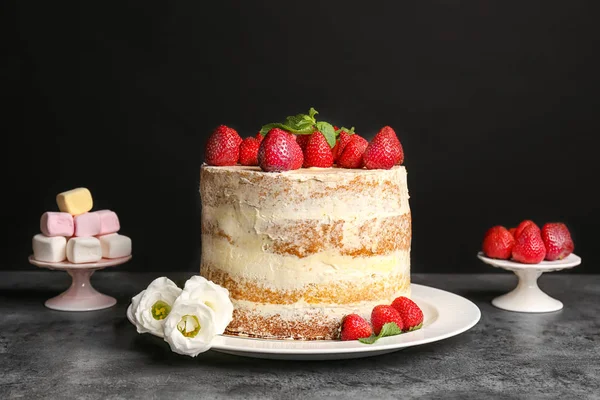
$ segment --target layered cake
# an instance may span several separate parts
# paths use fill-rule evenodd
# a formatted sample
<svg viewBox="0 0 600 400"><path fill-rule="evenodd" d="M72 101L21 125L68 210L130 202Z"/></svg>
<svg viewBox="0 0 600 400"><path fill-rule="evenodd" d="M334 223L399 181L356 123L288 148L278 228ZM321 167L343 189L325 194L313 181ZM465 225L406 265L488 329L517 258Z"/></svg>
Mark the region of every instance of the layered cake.
<svg viewBox="0 0 600 400"><path fill-rule="evenodd" d="M211 166L204 163L201 168L202 234L201 275L228 289L234 306L233 319L225 333L250 337L305 340L336 339L342 319L347 314L356 313L368 319L375 304L389 303L398 296L410 296L410 268L411 222L406 168L398 164L387 169L345 168L303 168L274 173L265 171L257 166Z"/></svg>

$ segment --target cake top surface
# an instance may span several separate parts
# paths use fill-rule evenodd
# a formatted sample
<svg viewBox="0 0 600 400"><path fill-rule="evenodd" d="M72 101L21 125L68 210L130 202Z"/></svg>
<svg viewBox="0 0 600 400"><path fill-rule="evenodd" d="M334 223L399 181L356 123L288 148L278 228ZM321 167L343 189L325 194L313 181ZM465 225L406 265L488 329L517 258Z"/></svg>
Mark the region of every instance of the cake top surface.
<svg viewBox="0 0 600 400"><path fill-rule="evenodd" d="M405 166L395 166L388 170L380 169L375 169L371 170L365 169L351 169L334 167L322 168L313 167L279 172L275 173L262 171L260 167L256 166L244 166L240 165L230 166L211 166L203 163L201 168L211 172L219 173L244 172L251 174L261 175L267 177L288 176L296 178L314 178L315 176L324 177L334 177L363 176L379 176L389 174L390 171L405 170Z"/></svg>

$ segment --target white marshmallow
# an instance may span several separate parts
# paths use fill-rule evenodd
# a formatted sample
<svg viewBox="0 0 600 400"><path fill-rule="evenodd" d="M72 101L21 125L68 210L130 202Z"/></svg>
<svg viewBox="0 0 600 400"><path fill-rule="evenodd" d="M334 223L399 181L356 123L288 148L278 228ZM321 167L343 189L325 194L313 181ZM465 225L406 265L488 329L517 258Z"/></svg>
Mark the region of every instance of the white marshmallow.
<svg viewBox="0 0 600 400"><path fill-rule="evenodd" d="M96 262L102 259L102 250L99 239L92 237L72 237L67 241L66 252L67 258L70 262L78 264L81 263Z"/></svg>
<svg viewBox="0 0 600 400"><path fill-rule="evenodd" d="M102 249L102 256L105 258L118 258L127 256L131 254L132 248L132 242L130 238L124 235L122 235L115 233L104 235L98 237L100 241Z"/></svg>
<svg viewBox="0 0 600 400"><path fill-rule="evenodd" d="M66 258L66 251L67 239L62 236L49 237L42 234L36 234L32 239L33 255L35 260L47 262L63 262Z"/></svg>

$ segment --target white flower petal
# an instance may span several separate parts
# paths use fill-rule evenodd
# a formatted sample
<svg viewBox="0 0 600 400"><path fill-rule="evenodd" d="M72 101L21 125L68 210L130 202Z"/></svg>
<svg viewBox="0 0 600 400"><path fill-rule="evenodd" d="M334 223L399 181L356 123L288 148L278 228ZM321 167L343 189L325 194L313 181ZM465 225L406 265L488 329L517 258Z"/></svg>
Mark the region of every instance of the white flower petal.
<svg viewBox="0 0 600 400"><path fill-rule="evenodd" d="M180 298L187 301L195 301L206 305L214 311L215 317L215 327L217 334L222 334L225 330L227 326L232 320L234 308L229 296L229 291L225 288L200 276L193 276L186 282Z"/></svg>
<svg viewBox="0 0 600 400"><path fill-rule="evenodd" d="M180 296L175 303L164 323L164 339L169 345L173 352L194 357L201 353L210 349L212 341L216 334L214 320L215 314L212 309L202 303L191 301L182 300ZM188 332L197 330L197 332L191 334ZM184 335L187 331L189 336Z"/></svg>
<svg viewBox="0 0 600 400"><path fill-rule="evenodd" d="M153 306L163 304L167 306L163 308L172 307L182 290L172 281L164 277L160 277L151 282L149 286L132 299L132 318L135 322L138 333L149 333L163 338L163 326L166 316L166 312L162 319L156 319L153 315Z"/></svg>

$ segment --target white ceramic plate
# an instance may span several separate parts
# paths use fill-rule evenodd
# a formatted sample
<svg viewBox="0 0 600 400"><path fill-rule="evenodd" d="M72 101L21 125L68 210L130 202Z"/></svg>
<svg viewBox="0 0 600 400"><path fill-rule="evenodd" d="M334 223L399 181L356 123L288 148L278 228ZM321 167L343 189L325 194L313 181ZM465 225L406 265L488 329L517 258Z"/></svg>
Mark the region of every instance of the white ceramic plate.
<svg viewBox="0 0 600 400"><path fill-rule="evenodd" d="M247 338L225 335L218 336L214 339L211 350L234 355L258 358L297 360L330 360L368 357L397 351L407 347L419 345L442 340L462 333L474 326L479 321L481 314L479 308L472 302L458 295L438 289L412 283L412 298L424 312L424 320L423 327L416 331L390 337L385 337L370 345L363 344L358 341L338 341L334 340L314 341L273 340Z"/></svg>

